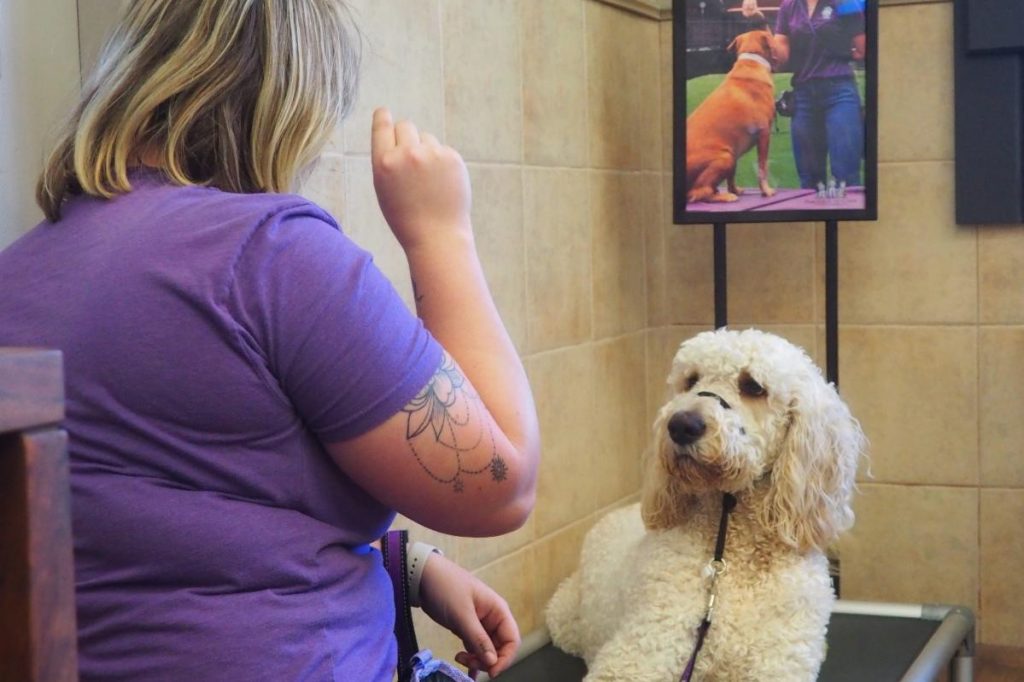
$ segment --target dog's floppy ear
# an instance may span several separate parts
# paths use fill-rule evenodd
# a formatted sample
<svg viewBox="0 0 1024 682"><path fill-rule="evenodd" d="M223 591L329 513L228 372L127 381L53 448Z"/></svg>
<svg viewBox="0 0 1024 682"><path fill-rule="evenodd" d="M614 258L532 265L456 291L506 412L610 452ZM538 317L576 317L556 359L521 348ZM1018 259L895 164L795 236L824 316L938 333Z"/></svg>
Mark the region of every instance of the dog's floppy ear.
<svg viewBox="0 0 1024 682"><path fill-rule="evenodd" d="M853 417L833 386L816 377L802 386L790 405L790 424L780 451L771 471L771 485L760 513L762 522L766 527L775 529L784 542L801 550L816 548L822 550L853 523L853 513L850 504L859 459L866 449L867 442L859 424Z"/></svg>

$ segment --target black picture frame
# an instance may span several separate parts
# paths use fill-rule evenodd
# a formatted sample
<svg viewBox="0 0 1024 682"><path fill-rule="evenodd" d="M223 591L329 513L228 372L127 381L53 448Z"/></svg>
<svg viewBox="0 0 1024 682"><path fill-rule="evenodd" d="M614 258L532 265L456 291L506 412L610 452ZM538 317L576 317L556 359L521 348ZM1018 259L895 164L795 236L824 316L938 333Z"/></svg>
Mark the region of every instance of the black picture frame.
<svg viewBox="0 0 1024 682"><path fill-rule="evenodd" d="M741 0L673 0L673 223L682 225L695 224L756 223L820 221L872 221L877 217L878 0L864 0L866 49L860 73L864 147L862 173L863 190L854 189L844 198L836 198L843 190L822 193L817 189L802 189L788 185L780 189L795 191L776 194L777 198L755 201L752 193L743 193L742 200L732 203L687 202L686 146L688 87L692 86L687 73L702 75L727 71L724 53L729 42L747 26L737 10L729 13L736 26L725 26L722 37L696 35L697 19L693 17L693 10L703 4L703 10L712 5L722 6L726 12L741 4ZM776 14L763 12L774 32ZM781 0L760 0L759 5L779 6ZM770 144L791 144L777 134ZM852 201L856 192L863 192L863 202ZM773 176L770 164L767 172L770 184ZM749 153L757 156L756 145ZM775 98L781 93L776 87Z"/></svg>

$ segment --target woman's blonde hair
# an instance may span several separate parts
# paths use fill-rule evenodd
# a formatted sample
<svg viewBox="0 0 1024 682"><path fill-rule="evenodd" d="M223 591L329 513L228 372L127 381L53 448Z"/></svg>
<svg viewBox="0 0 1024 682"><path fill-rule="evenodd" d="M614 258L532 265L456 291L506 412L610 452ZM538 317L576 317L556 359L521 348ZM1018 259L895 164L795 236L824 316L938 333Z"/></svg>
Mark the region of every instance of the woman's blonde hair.
<svg viewBox="0 0 1024 682"><path fill-rule="evenodd" d="M49 220L58 221L67 196L83 193L106 198L129 191L128 169L145 155L157 159L167 177L182 185L204 185L239 193L290 191L302 169L316 159L354 100L359 60L358 38L343 0L130 0L120 23L107 42L78 105L46 163L37 187L37 200Z"/></svg>

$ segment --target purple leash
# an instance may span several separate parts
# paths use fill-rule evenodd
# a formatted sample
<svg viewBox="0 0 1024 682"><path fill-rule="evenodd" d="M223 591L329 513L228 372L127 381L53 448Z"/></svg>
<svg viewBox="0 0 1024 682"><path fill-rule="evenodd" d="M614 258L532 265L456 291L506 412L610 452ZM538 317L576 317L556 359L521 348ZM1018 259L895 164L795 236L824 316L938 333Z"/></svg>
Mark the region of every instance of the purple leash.
<svg viewBox="0 0 1024 682"><path fill-rule="evenodd" d="M724 551L728 522L728 516L736 504L736 499L731 493L724 493L719 527L714 556L711 566L713 571L711 588L705 616L698 629L695 647L680 677L680 682L690 682L698 655L703 646L708 631L712 621L717 592L717 580L720 574L724 571L725 565L722 559Z"/></svg>
<svg viewBox="0 0 1024 682"><path fill-rule="evenodd" d="M414 629L408 595L408 576L406 570L406 550L408 533L404 530L388 531L381 545L384 564L392 581L395 609L395 624L394 628L398 649L398 680L409 680L412 673L412 658L419 650Z"/></svg>
<svg viewBox="0 0 1024 682"><path fill-rule="evenodd" d="M706 617L702 622L698 629L696 645L686 667L681 675L680 682L690 682L698 654L703 645L706 634L710 626L710 622Z"/></svg>

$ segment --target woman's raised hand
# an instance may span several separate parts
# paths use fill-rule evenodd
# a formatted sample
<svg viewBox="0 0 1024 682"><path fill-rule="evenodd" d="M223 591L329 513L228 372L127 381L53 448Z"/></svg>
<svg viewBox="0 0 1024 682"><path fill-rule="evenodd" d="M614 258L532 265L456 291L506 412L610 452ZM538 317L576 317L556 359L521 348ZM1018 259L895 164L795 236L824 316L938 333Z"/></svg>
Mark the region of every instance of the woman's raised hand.
<svg viewBox="0 0 1024 682"><path fill-rule="evenodd" d="M424 244L452 234L468 238L472 236L470 217L471 191L468 173L464 161L456 150L440 143L435 136L421 131L410 121L395 122L387 108L378 108L373 115L371 154L375 189L384 216L403 249L407 252Z"/></svg>

